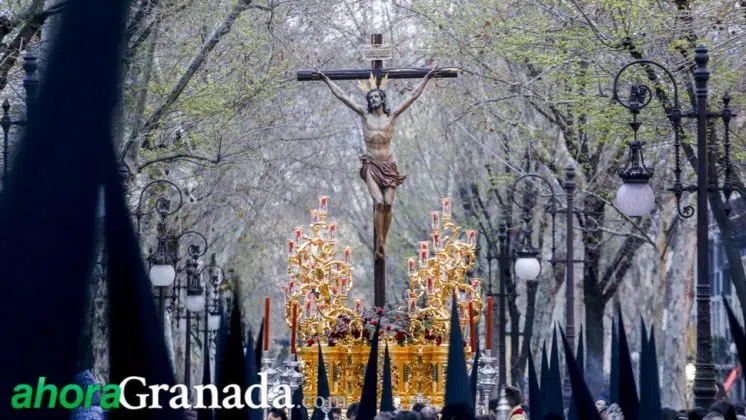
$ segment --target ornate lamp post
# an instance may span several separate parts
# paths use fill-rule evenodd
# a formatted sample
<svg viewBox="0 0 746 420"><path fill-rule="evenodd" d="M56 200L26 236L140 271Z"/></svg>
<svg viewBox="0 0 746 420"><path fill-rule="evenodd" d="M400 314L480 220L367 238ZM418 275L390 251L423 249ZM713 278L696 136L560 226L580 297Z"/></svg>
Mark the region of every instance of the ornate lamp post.
<svg viewBox="0 0 746 420"><path fill-rule="evenodd" d="M622 67L614 78L613 89L614 100L630 111L633 119L629 124L634 134L633 140L629 142L629 157L626 166L617 172L624 182L617 193L616 204L627 216L641 216L649 214L654 205L654 195L648 183L654 171L646 167L642 151L645 143L638 140L638 131L641 125L637 118L641 110L651 102L654 93L663 106L666 116L673 126L675 155L674 184L669 190L675 195L679 215L683 218L691 218L696 211L691 206L681 207L681 198L684 192L697 192L697 290L696 294L697 310L697 348L693 390L696 406L708 408L713 402L716 392L712 354L710 307L708 223L708 192L723 192L726 212L730 212L729 199L734 190L731 178L732 168L730 160L730 140L729 123L734 114L729 108L730 97L726 92L722 98L724 108L719 112L708 111L707 103L709 72L706 67L709 57L707 49L703 46L698 46L695 51L694 88L696 108L689 112L682 112L676 81L671 72L660 64L650 60L636 60ZM683 185L681 176L682 118L696 119L697 151L696 162L697 185ZM707 134L708 119L722 119L724 124L723 143L724 181L722 186L718 185L716 179L710 180ZM635 66L644 67L647 78L656 86L652 89L644 84L635 84L631 88L627 101L620 99L618 88L619 78L626 70ZM661 85L661 80L655 70L661 70L673 87L673 105Z"/></svg>
<svg viewBox="0 0 746 420"><path fill-rule="evenodd" d="M574 218L576 213L581 212L574 205L574 197L576 186L574 181L575 171L573 167L567 167L563 187L565 191L566 208L557 208L558 196L555 192L550 181L538 174L529 174L519 177L510 188L509 192L511 199L522 211L523 226L518 236L517 245L515 251L515 274L518 279L529 282L535 282L542 271L539 259L539 250L532 245L532 214L539 197L545 189L548 190L548 201L545 207L545 212L551 215L552 239L551 250L552 256L550 260L550 264L566 264L566 289L565 293L566 303L566 336L568 341L574 345L575 338L574 301L574 264L581 261L574 258ZM566 253L564 261L556 258L556 217L557 213L564 213L566 218ZM565 405L569 405L572 392L569 381L565 380L563 386ZM516 187L522 183L527 183L528 187L519 201L516 196ZM501 329L501 336L505 334L504 325ZM547 188L537 188L536 184L542 185Z"/></svg>

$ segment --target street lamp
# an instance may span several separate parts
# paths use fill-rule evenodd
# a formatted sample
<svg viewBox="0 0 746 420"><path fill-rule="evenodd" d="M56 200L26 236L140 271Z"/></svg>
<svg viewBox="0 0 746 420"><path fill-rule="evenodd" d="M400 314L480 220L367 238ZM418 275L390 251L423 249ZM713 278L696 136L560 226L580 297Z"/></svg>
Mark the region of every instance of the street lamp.
<svg viewBox="0 0 746 420"><path fill-rule="evenodd" d="M654 171L646 167L642 151L644 144L638 140L637 134L641 124L638 120L638 115L652 100L654 94L661 103L673 128L675 157L674 184L669 190L675 195L679 215L683 218L690 218L696 213L692 206L681 207L681 199L684 192L697 192L697 294L697 350L693 390L696 406L706 408L713 404L716 392L712 351L710 316L708 196L709 192L724 194L726 215L730 212L729 199L734 190L730 157L730 139L729 122L734 115L729 108L730 98L726 91L722 98L724 108L719 112L709 111L707 103L709 72L706 67L709 57L707 49L701 45L695 49L693 78L695 82L696 110L684 113L681 108L676 81L671 72L660 64L650 60L636 60L622 67L616 75L613 84L613 99L632 113L630 125L634 133L633 140L628 143L629 152L627 165L617 172L624 182L617 194L617 207L628 216L645 216L653 209L654 196L648 182ZM697 146L696 163L697 185L683 185L681 175L681 148L689 149L681 141L683 135L682 118L696 119L697 128ZM724 181L722 187L714 180L709 180L709 147L707 137L708 119L722 119L724 124L723 141ZM643 84L634 84L626 101L620 98L618 86L619 79L623 72L634 66L642 66L654 90ZM673 87L673 105L661 85L661 79L655 69L661 70Z"/></svg>
<svg viewBox="0 0 746 420"><path fill-rule="evenodd" d="M574 218L576 213L581 212L574 207L575 181L575 168L567 166L565 173L565 179L563 186L565 193L566 207L562 209L557 208L558 196L555 192L551 182L546 178L537 174L527 174L518 178L509 189L510 198L522 211L523 226L518 238L519 249L515 251L516 260L514 269L517 277L522 280L529 282L535 282L541 272L541 265L539 261L539 251L532 244L532 231L531 227L533 210L537 204L539 196L548 196L544 211L551 215L552 241L551 250L552 256L550 260L551 264L565 263L566 267L565 297L566 301L566 336L569 343L574 346L575 337L574 302L574 264L582 261L574 259ZM557 259L555 238L556 232L556 217L557 213L564 213L566 220L566 257L564 261ZM569 380L564 380L563 389L565 405L569 406L572 390ZM524 182L528 186L519 199L516 195L516 187ZM501 336L505 337L504 326L501 326ZM548 194L542 192L548 190Z"/></svg>

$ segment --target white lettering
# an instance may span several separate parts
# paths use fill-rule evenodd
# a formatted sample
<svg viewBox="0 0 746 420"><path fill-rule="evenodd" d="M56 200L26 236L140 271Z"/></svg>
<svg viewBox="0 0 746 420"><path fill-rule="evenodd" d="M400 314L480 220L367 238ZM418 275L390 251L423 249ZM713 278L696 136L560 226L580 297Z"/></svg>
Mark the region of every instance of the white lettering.
<svg viewBox="0 0 746 420"><path fill-rule="evenodd" d="M205 406L204 401L205 396L204 392L206 389L210 391L211 395L210 397L211 405L208 407L212 409L218 409L222 407L218 403L218 390L216 386L212 384L207 385L196 385L194 388L196 392L196 405L193 406L193 408L200 409L209 408Z"/></svg>
<svg viewBox="0 0 746 420"><path fill-rule="evenodd" d="M228 397L223 400L222 408L228 409L243 408L246 406L243 403L241 394L241 390L239 386L235 384L231 384L224 387L223 392L226 393L233 392L233 395L229 395ZM233 400L233 402L230 401Z"/></svg>
<svg viewBox="0 0 746 420"><path fill-rule="evenodd" d="M152 395L153 397L153 402L151 406L148 408L164 408L160 405L159 396L159 391L168 391L169 388L168 385L161 384L163 385L152 385L150 386Z"/></svg>
<svg viewBox="0 0 746 420"><path fill-rule="evenodd" d="M273 408L290 410L293 406L292 401L292 393L289 385L285 384L281 384L273 387L273 391L276 396L272 403ZM281 404L279 401L281 400L285 402Z"/></svg>
<svg viewBox="0 0 746 420"><path fill-rule="evenodd" d="M170 388L170 392L173 394L178 392L178 395L170 399L169 403L170 407L176 409L180 408L187 409L191 408L189 401L189 392L187 387L183 384L177 384ZM181 403L177 405L177 401L181 401Z"/></svg>
<svg viewBox="0 0 746 420"><path fill-rule="evenodd" d="M245 395L246 404L251 408L256 409L261 409L270 407L267 403L268 399L268 378L266 372L261 372L257 375L260 377L260 383L252 385L246 390ZM253 389L258 389L259 397L259 402L253 400L254 394Z"/></svg>
<svg viewBox="0 0 746 420"><path fill-rule="evenodd" d="M143 386L146 385L145 378L141 377L126 377L119 385L121 391L120 398L120 403L124 408L132 410L143 409L147 406L147 394L136 394L140 402L140 406L133 406L129 404L126 400L125 395L125 387L128 382L134 380L142 384Z"/></svg>

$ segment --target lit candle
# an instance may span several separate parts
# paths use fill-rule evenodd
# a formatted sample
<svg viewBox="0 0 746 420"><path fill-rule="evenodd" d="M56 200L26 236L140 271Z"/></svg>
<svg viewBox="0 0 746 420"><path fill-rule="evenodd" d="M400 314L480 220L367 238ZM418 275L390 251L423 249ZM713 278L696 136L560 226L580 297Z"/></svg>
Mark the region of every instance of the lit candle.
<svg viewBox="0 0 746 420"><path fill-rule="evenodd" d="M467 232L468 240L468 245L473 246L477 245L476 244L476 239L477 231L471 230Z"/></svg>
<svg viewBox="0 0 746 420"><path fill-rule="evenodd" d="M421 249L420 252L420 261L422 264L426 264L428 255L428 250L426 249Z"/></svg>
<svg viewBox="0 0 746 420"><path fill-rule="evenodd" d="M431 276L427 276L426 279L426 284L428 293L432 293L433 287L433 279Z"/></svg>
<svg viewBox="0 0 746 420"><path fill-rule="evenodd" d="M296 346L297 324L297 302L293 302L292 310L291 337L291 354L296 354Z"/></svg>
<svg viewBox="0 0 746 420"><path fill-rule="evenodd" d="M442 198L441 201L442 210L443 218L446 219L450 219L451 215L451 199L449 198Z"/></svg>
<svg viewBox="0 0 746 420"><path fill-rule="evenodd" d="M432 233L434 249L439 249L440 247L440 240L439 231L438 233L437 231Z"/></svg>
<svg viewBox="0 0 746 420"><path fill-rule="evenodd" d="M471 352L474 353L476 352L476 341L475 328L474 319L473 302L469 299L468 307L469 313L469 326L470 330L471 348Z"/></svg>
<svg viewBox="0 0 746 420"><path fill-rule="evenodd" d="M411 313L414 313L416 310L416 299L414 298L410 298L409 301L409 309Z"/></svg>
<svg viewBox="0 0 746 420"><path fill-rule="evenodd" d="M297 228L295 230L294 228L295 238L296 242L299 243L301 242L303 233L301 229Z"/></svg>
<svg viewBox="0 0 746 420"><path fill-rule="evenodd" d="M478 293L479 291L480 293L480 279L478 278L473 278L471 281L473 290Z"/></svg>
<svg viewBox="0 0 746 420"><path fill-rule="evenodd" d="M320 212L325 213L327 212L327 196L321 196L319 200L320 202L320 209L319 207Z"/></svg>
<svg viewBox="0 0 746 420"><path fill-rule="evenodd" d="M292 240L288 240L288 245L290 257L295 255L295 242L291 239Z"/></svg>
<svg viewBox="0 0 746 420"><path fill-rule="evenodd" d="M264 350L266 353L269 349L269 339L270 333L269 328L270 322L269 324L270 310L270 297L265 297L265 307L264 330Z"/></svg>
<svg viewBox="0 0 746 420"><path fill-rule="evenodd" d="M432 223L432 230L436 230L440 229L440 221L439 214L436 210L431 213Z"/></svg>
<svg viewBox="0 0 746 420"><path fill-rule="evenodd" d="M486 348L488 351L491 350L492 332L492 313L493 297L489 296L487 300L486 317Z"/></svg>
<svg viewBox="0 0 746 420"><path fill-rule="evenodd" d="M336 224L333 223L329 225L329 228L330 240L333 241L335 240L336 228Z"/></svg>
<svg viewBox="0 0 746 420"><path fill-rule="evenodd" d="M429 247L429 242L425 241L421 241L423 242L420 242L420 249L424 249L427 250Z"/></svg>
<svg viewBox="0 0 746 420"><path fill-rule="evenodd" d="M414 258L410 258L408 259L409 271L410 275L414 274L416 270L416 261Z"/></svg>
<svg viewBox="0 0 746 420"><path fill-rule="evenodd" d="M360 314L361 312L362 314L362 303L360 298L356 298L358 299L355 299L355 303L356 313Z"/></svg>
<svg viewBox="0 0 746 420"><path fill-rule="evenodd" d="M346 247L344 250L344 255L346 265L351 263L351 251L350 247Z"/></svg>

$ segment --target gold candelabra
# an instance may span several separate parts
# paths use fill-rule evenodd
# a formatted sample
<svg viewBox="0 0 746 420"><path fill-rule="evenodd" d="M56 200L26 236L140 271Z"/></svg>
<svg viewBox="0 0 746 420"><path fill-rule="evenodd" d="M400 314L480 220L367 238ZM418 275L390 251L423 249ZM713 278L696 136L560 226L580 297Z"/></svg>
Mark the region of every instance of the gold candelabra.
<svg viewBox="0 0 746 420"><path fill-rule="evenodd" d="M323 350L332 394L347 397L351 402L360 397L364 369L370 349L369 342L378 323L382 341L398 345L391 348L394 393L405 405L424 397L436 405L442 401L452 298L455 294L462 331L474 337L473 325L478 321L481 310L480 279L465 279L475 262L476 231L467 231L464 238L460 238L460 229L452 220L452 199L441 199L441 212L431 212L432 232L430 241L420 243L417 257L408 259L409 299L405 307L365 308L362 299L355 299L354 309L348 308L348 297L353 285L350 247L345 247L340 256L338 249L336 224L328 222L328 197L321 196L318 208L311 211L312 222L308 233L297 227L288 243L289 282L284 289L286 297L285 315L287 324L292 330L292 350L296 352L295 339L301 340L297 352L305 374L304 391L305 396L315 396L317 360L315 345L320 344Z"/></svg>

